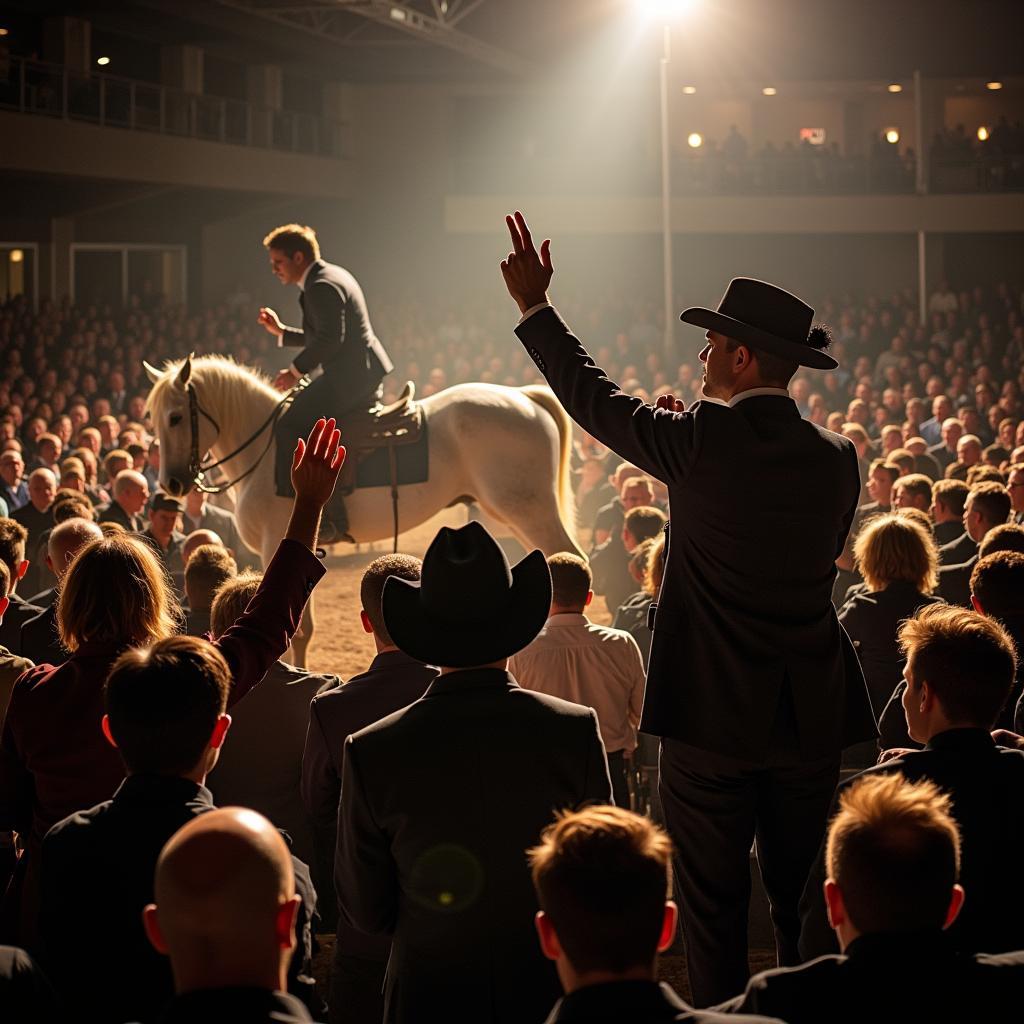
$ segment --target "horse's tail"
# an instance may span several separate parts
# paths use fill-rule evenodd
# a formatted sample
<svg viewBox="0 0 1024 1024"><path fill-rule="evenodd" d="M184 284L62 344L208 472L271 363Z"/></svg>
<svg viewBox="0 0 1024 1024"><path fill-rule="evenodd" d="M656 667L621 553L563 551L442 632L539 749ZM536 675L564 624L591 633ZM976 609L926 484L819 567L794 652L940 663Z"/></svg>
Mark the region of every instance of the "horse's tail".
<svg viewBox="0 0 1024 1024"><path fill-rule="evenodd" d="M572 422L551 389L543 385L528 385L520 389L524 395L548 413L554 420L558 431L559 441L559 453L556 494L560 518L566 530L575 542L577 522L575 498L572 487L571 472L572 438Z"/></svg>

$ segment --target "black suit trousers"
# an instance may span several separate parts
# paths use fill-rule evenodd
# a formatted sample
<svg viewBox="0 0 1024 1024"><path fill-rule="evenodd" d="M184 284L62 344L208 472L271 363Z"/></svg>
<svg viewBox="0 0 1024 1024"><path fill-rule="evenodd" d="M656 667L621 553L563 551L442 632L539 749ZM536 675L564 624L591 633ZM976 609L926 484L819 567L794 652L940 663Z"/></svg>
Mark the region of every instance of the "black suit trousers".
<svg viewBox="0 0 1024 1024"><path fill-rule="evenodd" d="M680 915L694 1005L705 1008L743 992L749 977L747 936L750 895L750 850L755 848L762 879L770 904L780 966L798 965L799 900L824 834L828 812L838 779L839 754L812 761L801 758L788 702L784 700L764 764L756 764L701 750L671 738L662 740L659 787L667 825L675 847L674 863Z"/></svg>
<svg viewBox="0 0 1024 1024"><path fill-rule="evenodd" d="M290 407L278 420L275 430L276 449L275 468L275 486L277 494L282 497L294 497L290 478L292 461L298 437L306 438L319 417L341 419L347 412L370 409L379 398L380 386L367 393L354 395L346 389L345 382L337 380L333 375L323 373L296 396Z"/></svg>

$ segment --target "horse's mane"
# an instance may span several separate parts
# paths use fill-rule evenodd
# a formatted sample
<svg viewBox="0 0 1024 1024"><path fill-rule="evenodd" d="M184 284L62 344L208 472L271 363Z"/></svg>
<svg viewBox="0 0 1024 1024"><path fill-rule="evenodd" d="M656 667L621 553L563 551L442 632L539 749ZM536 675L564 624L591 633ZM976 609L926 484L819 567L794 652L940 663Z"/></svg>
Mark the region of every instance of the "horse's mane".
<svg viewBox="0 0 1024 1024"><path fill-rule="evenodd" d="M192 358L190 380L195 386L197 393L205 395L208 402L216 405L225 421L251 414L251 394L255 392L273 400L280 398L266 375L255 368L238 363L230 356L211 354ZM168 392L172 387L185 360L165 360L162 377L153 386L147 399L147 408L155 420L159 418L162 405Z"/></svg>

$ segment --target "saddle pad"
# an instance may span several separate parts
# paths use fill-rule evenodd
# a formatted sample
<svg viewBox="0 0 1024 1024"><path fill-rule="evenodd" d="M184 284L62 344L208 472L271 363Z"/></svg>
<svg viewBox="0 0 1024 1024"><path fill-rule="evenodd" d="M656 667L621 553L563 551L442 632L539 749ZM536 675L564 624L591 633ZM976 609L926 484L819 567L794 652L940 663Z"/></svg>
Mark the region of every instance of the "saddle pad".
<svg viewBox="0 0 1024 1024"><path fill-rule="evenodd" d="M421 434L416 442L395 446L394 450L398 485L427 482L429 470L428 424L424 416ZM357 466L355 484L356 488L391 486L391 478L388 446L385 445L374 450L359 461Z"/></svg>

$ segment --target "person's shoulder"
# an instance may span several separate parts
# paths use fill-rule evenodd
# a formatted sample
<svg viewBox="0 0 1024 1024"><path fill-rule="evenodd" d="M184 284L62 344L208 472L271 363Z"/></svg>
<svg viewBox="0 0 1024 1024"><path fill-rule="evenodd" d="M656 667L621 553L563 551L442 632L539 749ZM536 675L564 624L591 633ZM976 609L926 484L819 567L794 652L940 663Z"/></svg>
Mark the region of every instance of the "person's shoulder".
<svg viewBox="0 0 1024 1024"><path fill-rule="evenodd" d="M796 996L813 985L827 986L840 972L847 958L839 954L830 954L815 958L797 966L779 967L766 970L752 976L749 981L744 996L732 1001L729 1005L746 1005L746 1000L753 995L755 999L764 998L771 1000L782 997L791 992ZM784 1006L774 1006L771 1002L766 1006L757 1008L766 1012L784 1012Z"/></svg>
<svg viewBox="0 0 1024 1024"><path fill-rule="evenodd" d="M976 965L986 971L997 968L1016 968L1018 972L1024 972L1024 953L1020 951L997 954L975 954L973 958Z"/></svg>
<svg viewBox="0 0 1024 1024"><path fill-rule="evenodd" d="M547 720L557 726L561 722L567 723L593 718L595 712L589 707L557 697L522 687L517 687L508 691L509 695L514 699L516 710L526 713L539 720Z"/></svg>
<svg viewBox="0 0 1024 1024"><path fill-rule="evenodd" d="M49 853L72 850L81 844L96 840L98 830L103 828L113 804L113 800L106 800L92 807L74 812L56 823L47 832L43 841L44 847Z"/></svg>

